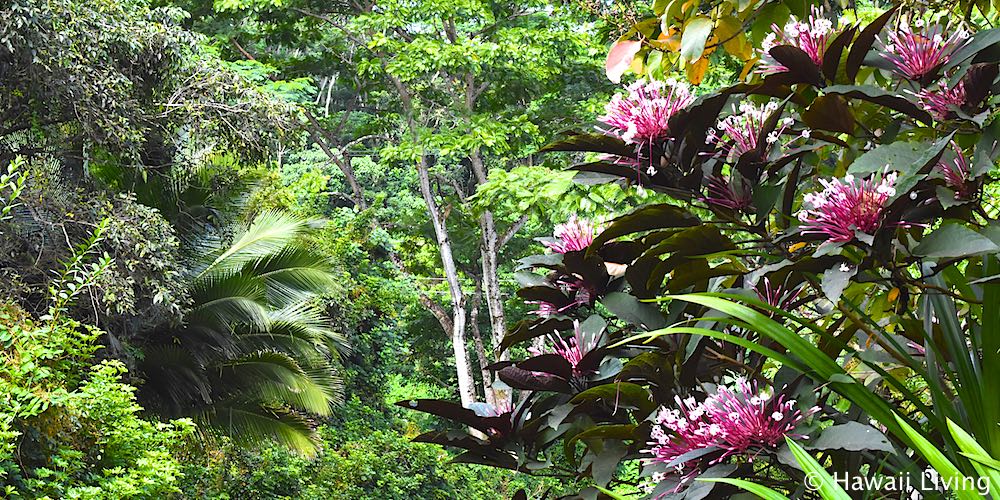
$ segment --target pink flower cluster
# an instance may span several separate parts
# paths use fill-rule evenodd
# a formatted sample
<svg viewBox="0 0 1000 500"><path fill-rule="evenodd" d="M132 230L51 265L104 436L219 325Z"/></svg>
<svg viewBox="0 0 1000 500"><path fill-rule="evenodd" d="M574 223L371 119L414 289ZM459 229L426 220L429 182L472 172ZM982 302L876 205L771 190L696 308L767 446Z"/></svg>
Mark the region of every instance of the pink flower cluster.
<svg viewBox="0 0 1000 500"><path fill-rule="evenodd" d="M772 23L772 31L762 40L762 48L764 53L761 57L762 63L758 71L765 75L785 72L789 69L775 60L768 54L772 47L783 45L797 47L807 54L812 61L818 66L822 65L828 42L834 31L834 27L831 21L825 18L820 8L813 6L806 22L796 20L794 17L782 28Z"/></svg>
<svg viewBox="0 0 1000 500"><path fill-rule="evenodd" d="M708 177L707 195L703 200L708 204L736 211L743 211L749 209L752 205L752 190L744 181L737 184L737 182L716 176Z"/></svg>
<svg viewBox="0 0 1000 500"><path fill-rule="evenodd" d="M920 80L931 74L948 61L955 51L966 44L969 36L966 31L959 29L950 36L945 37L943 26L935 25L930 28L915 32L908 25L901 25L897 31L890 30L887 35L887 41L882 43L883 47L882 55L894 64L897 72L911 80ZM919 20L914 23L919 28L923 28L923 22Z"/></svg>
<svg viewBox="0 0 1000 500"><path fill-rule="evenodd" d="M784 395L777 396L758 390L757 385L742 378L736 381L732 387L720 386L715 393L699 403L692 397L684 399L676 398L677 409L661 408L655 418L655 424L652 429L649 453L654 456L646 461L669 464L685 454L715 446L724 453L710 463L714 464L734 455L746 455L751 460L764 449L773 449L783 442L785 436L802 437L792 433L797 425L807 416L818 410L814 408L805 413L797 409L795 400L786 400ZM674 464L675 472L682 475L680 487L696 473L696 460Z"/></svg>
<svg viewBox="0 0 1000 500"><path fill-rule="evenodd" d="M964 82L960 81L953 87L949 88L946 81L939 82L939 90L933 90L925 89L916 94L923 107L937 120L946 120L954 107L960 108L965 105L967 98Z"/></svg>
<svg viewBox="0 0 1000 500"><path fill-rule="evenodd" d="M529 301L526 303L538 305L538 310L531 312L540 317L550 317L564 313L579 306L588 305L594 300L596 292L593 287L588 284L582 279L576 276L559 278L556 283L563 292L571 299L569 303L561 307L550 302L544 301Z"/></svg>
<svg viewBox="0 0 1000 500"><path fill-rule="evenodd" d="M939 161L936 166L944 178L946 185L955 191L955 199L969 199L973 194L974 186L970 179L971 175L971 168L961 148L953 142L952 145L956 154L954 159L949 162L943 161Z"/></svg>
<svg viewBox="0 0 1000 500"><path fill-rule="evenodd" d="M897 177L896 173L890 172L878 179L875 174L864 180L858 180L848 174L843 181L836 179L819 181L825 187L823 191L805 194L804 205L798 214L803 234L823 234L830 242L848 242L855 238L857 231L872 235L882 224L884 210L889 199L895 195L894 185Z"/></svg>
<svg viewBox="0 0 1000 500"><path fill-rule="evenodd" d="M598 119L609 127L605 132L618 136L628 144L649 144L667 137L669 130L668 121L673 115L693 102L694 98L686 84L671 79L666 82L639 80L627 87L628 95L616 94L606 106L606 115Z"/></svg>
<svg viewBox="0 0 1000 500"><path fill-rule="evenodd" d="M556 226L553 235L556 241L546 242L542 243L551 250L556 253L563 254L574 251L578 251L586 249L593 242L595 235L595 225L590 221L585 219L581 219L573 215L564 223Z"/></svg>
<svg viewBox="0 0 1000 500"><path fill-rule="evenodd" d="M752 289L762 301L775 308L786 310L790 310L792 304L798 298L802 291L802 287L800 286L787 291L782 285L772 285L769 279L766 277Z"/></svg>
<svg viewBox="0 0 1000 500"><path fill-rule="evenodd" d="M706 142L713 143L725 151L725 159L731 162L736 160L745 153L757 149L761 135L767 120L780 106L774 101L759 106L748 102L739 103L738 111L735 105L731 114L717 122L716 128L708 129ZM777 129L769 133L764 139L763 156L766 157L771 148L779 141L781 135L793 122L793 118L785 117L779 124Z"/></svg>
<svg viewBox="0 0 1000 500"><path fill-rule="evenodd" d="M556 354L565 359L573 368L574 375L580 375L584 373L578 369L579 364L588 353L596 348L599 340L599 336L588 340L580 328L579 322L574 320L574 334L570 337L565 339L557 332L547 335L548 339L551 344L551 352L546 352L532 347L528 349L529 353L534 356L538 356L549 353Z"/></svg>

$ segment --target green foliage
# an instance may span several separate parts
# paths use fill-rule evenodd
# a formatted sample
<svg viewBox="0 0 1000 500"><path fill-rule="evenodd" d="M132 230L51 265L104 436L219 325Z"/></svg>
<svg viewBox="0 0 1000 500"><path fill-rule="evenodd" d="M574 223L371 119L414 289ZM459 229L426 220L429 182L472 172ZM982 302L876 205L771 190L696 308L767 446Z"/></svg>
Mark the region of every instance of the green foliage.
<svg viewBox="0 0 1000 500"><path fill-rule="evenodd" d="M194 427L190 421L154 422L140 418L141 407L136 404L133 387L120 382L126 370L119 361L105 361L86 370L97 347L95 340L101 332L68 320L50 320L39 324L27 318L24 312L13 306L5 306L0 316L0 400L0 483L6 485L5 497L14 498L78 498L95 499L148 498L175 493L181 475L179 462L175 454L182 442L192 435Z"/></svg>
<svg viewBox="0 0 1000 500"><path fill-rule="evenodd" d="M389 499L429 498L440 499L464 497L480 499L508 499L520 488L535 496L550 488L554 491L566 491L556 483L473 465L448 464L449 457L434 445L410 442L409 432L416 428L415 422L404 420L398 409L385 413L363 404L355 397L337 410L334 420L319 430L326 448L312 462L280 448L268 447L251 451L228 446L219 450L195 454L197 462L185 467L184 495L193 498L229 498L266 499L275 498L328 499L366 499L374 495Z"/></svg>
<svg viewBox="0 0 1000 500"><path fill-rule="evenodd" d="M660 110L688 89L668 80L657 97L647 97L643 81L626 90L639 111L608 110L627 123L598 133L572 132L542 150L581 152L576 181L637 185L665 196L596 228L592 242L586 226L566 225L554 236L575 245L519 260L519 298L540 308L509 331L500 348L533 342L528 357L493 365L499 379L522 394L512 407L471 406L430 399L402 400L397 404L453 421L456 430L424 433L417 439L460 449L462 459L506 469L571 474L591 478L605 491L630 486L682 498L731 495L729 487L689 481L694 477L743 479L716 482L744 486L748 480L799 493L803 473L823 471L805 450L822 452L823 464L840 473L888 474L934 467L945 478L992 478L981 466L997 453L1000 407L987 386L998 374L1000 343L988 333L1000 326L997 214L990 197L997 183L998 32L988 23L977 23L971 6L963 5L973 36L939 65L905 76L907 60L893 66L881 41L893 31L905 38L905 23L953 32L960 28L946 5L938 13L901 6L878 14L858 9L845 18L837 7L815 12L807 23L827 35L818 52L798 38L780 38L763 56L769 66L756 66L755 47L773 28L780 31L791 14L805 21L809 3L653 2L654 18L641 20L608 52L607 75L616 81L626 68L655 79L680 68L693 84L704 80L711 62L728 65L732 56L747 62L737 84L696 90L677 112ZM783 421L784 411L768 412L749 423L738 413L694 412L695 400L763 408L754 395L721 396L734 371L809 414L779 431L805 445L748 440L726 430L734 413L745 427ZM527 211L544 196L508 181L531 178L538 193L567 192L566 184L537 173L505 172L477 195L484 205L506 202ZM943 93L949 84L983 89L948 106L934 106L926 96ZM644 457L638 480L625 470L635 456ZM823 495L848 497L827 481ZM568 471L553 462L560 450L570 462ZM713 422L692 438L686 428ZM648 123L648 115L663 111L663 123Z"/></svg>
<svg viewBox="0 0 1000 500"><path fill-rule="evenodd" d="M69 259L62 263L62 269L49 288L49 293L52 304L50 308L50 315L55 321L64 312L67 306L76 300L80 293L93 284L110 266L112 262L107 252L100 256L96 262L86 263L88 259L96 250L108 225L108 219L104 219L97 226L91 236L77 245L74 249Z"/></svg>
<svg viewBox="0 0 1000 500"><path fill-rule="evenodd" d="M150 406L171 415L192 416L205 426L224 433L243 443L256 443L269 438L309 455L316 450L316 438L304 413L327 415L342 393L335 368L340 351L347 350L343 336L333 330L316 300L334 283L328 259L309 249L302 240L309 228L306 220L276 212L263 212L248 226L237 228L230 242L208 239L200 245L205 251L190 275L191 307L185 317L185 325L164 324L144 335L143 357L138 366L148 381L142 388Z"/></svg>
<svg viewBox="0 0 1000 500"><path fill-rule="evenodd" d="M0 192L8 191L1 200L3 205L0 209L0 221L8 219L11 210L16 206L15 202L23 190L24 184L27 177L27 172L23 170L23 165L24 161L22 157L16 157L10 163L7 168L7 172L0 175Z"/></svg>

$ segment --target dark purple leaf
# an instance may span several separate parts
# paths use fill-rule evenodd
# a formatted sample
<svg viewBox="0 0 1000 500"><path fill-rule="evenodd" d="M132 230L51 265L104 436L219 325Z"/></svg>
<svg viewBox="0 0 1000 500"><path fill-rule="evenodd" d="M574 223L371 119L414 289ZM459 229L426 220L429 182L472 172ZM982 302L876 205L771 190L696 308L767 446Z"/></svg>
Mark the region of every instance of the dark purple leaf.
<svg viewBox="0 0 1000 500"><path fill-rule="evenodd" d="M835 83L836 75L844 49L851 43L856 32L856 27L851 27L838 35L830 44L824 54L822 68L824 74L829 82Z"/></svg>
<svg viewBox="0 0 1000 500"><path fill-rule="evenodd" d="M816 98L806 111L802 112L802 119L811 129L825 130L838 133L854 133L855 120L848 105L840 96L827 94Z"/></svg>
<svg viewBox="0 0 1000 500"><path fill-rule="evenodd" d="M735 249L735 245L732 240L722 234L717 226L699 226L684 230L656 245L651 248L643 255L650 256L659 255L670 253L677 255L691 256L715 253L722 251Z"/></svg>
<svg viewBox="0 0 1000 500"><path fill-rule="evenodd" d="M643 245L637 242L627 241L613 242L604 244L599 251L599 255L604 262L624 264L628 264L635 260L644 250Z"/></svg>
<svg viewBox="0 0 1000 500"><path fill-rule="evenodd" d="M575 132L567 132L567 138L552 142L541 148L538 152L563 151L575 151L605 153L625 157L631 157L635 155L635 147L627 144L619 138L602 134Z"/></svg>
<svg viewBox="0 0 1000 500"><path fill-rule="evenodd" d="M429 443L452 447L461 448L466 450L488 448L485 442L464 432L455 430L447 430L443 431L430 431L417 436L412 439L413 442L418 442Z"/></svg>
<svg viewBox="0 0 1000 500"><path fill-rule="evenodd" d="M871 49L875 41L878 34L895 12L898 7L893 7L884 13L863 29L851 46L848 56L845 68L848 82L853 83L866 56Z"/></svg>
<svg viewBox="0 0 1000 500"><path fill-rule="evenodd" d="M658 294L658 290L652 290L647 287L648 278L655 268L661 261L657 256L644 256L638 258L627 268L625 278L631 287L632 294L639 298L644 299L654 298Z"/></svg>
<svg viewBox="0 0 1000 500"><path fill-rule="evenodd" d="M642 207L626 215L614 219L609 226L596 237L588 252L593 252L605 242L626 235L657 229L698 226L702 222L695 216L682 208L673 205L659 204Z"/></svg>
<svg viewBox="0 0 1000 500"><path fill-rule="evenodd" d="M573 165L567 170L576 170L582 172L588 172L609 175L641 183L646 186L651 183L649 176L643 171L633 166L604 161L598 161L589 163Z"/></svg>
<svg viewBox="0 0 1000 500"><path fill-rule="evenodd" d="M588 250L588 252L571 252L564 254L564 258L565 270L570 274L579 276L599 294L603 293L607 285L609 278L607 268L602 260L596 255Z"/></svg>
<svg viewBox="0 0 1000 500"><path fill-rule="evenodd" d="M450 463L464 463L489 466L513 470L518 470L518 467L516 458L506 453L498 452L495 451L487 454L480 454L469 451L461 454L451 460Z"/></svg>
<svg viewBox="0 0 1000 500"><path fill-rule="evenodd" d="M479 430L488 433L493 429L496 423L491 421L491 417L480 417L472 410L464 407L457 403L447 401L431 399L415 399L399 401L395 403L398 406L435 415Z"/></svg>
<svg viewBox="0 0 1000 500"><path fill-rule="evenodd" d="M707 281L711 278L726 276L742 275L744 273L734 267L731 263L721 264L714 267L710 267L706 259L692 260L690 265L683 265L675 269L668 284L668 290L672 293L678 293L690 286L694 286L700 290L707 286Z"/></svg>
<svg viewBox="0 0 1000 500"><path fill-rule="evenodd" d="M884 106L907 115L925 123L931 123L931 118L928 112L900 95L891 93L879 88L871 86L837 85L824 88L825 95L840 95L845 97L863 100Z"/></svg>
<svg viewBox="0 0 1000 500"><path fill-rule="evenodd" d="M501 343L500 349L505 350L514 344L528 340L543 335L545 335L557 330L561 331L573 328L573 323L571 319L548 318L543 320L528 320L519 322L510 330Z"/></svg>
<svg viewBox="0 0 1000 500"><path fill-rule="evenodd" d="M498 373L499 378L510 386L515 389L533 391L549 391L570 394L572 390L567 381L556 376L545 373L539 373L526 370L513 366L502 369Z"/></svg>
<svg viewBox="0 0 1000 500"><path fill-rule="evenodd" d="M566 296L562 291L548 286L533 286L522 288L517 291L517 295L527 301L541 301L550 303L559 308L565 307L571 303L571 299Z"/></svg>
<svg viewBox="0 0 1000 500"><path fill-rule="evenodd" d="M972 65L962 79L963 84L966 92L966 102L963 108L967 108L973 115L980 110L981 105L988 95L998 75L998 63L982 63Z"/></svg>
<svg viewBox="0 0 1000 500"><path fill-rule="evenodd" d="M779 45L770 49L768 53L778 62L787 68L787 72L782 73L791 77L790 83L805 83L817 86L823 86L823 78L819 68L805 52L797 47L786 45Z"/></svg>
<svg viewBox="0 0 1000 500"><path fill-rule="evenodd" d="M554 375L563 379L568 380L573 376L573 366L564 358L556 354L543 354L543 355L532 357L516 364L516 366L521 369L534 372L540 372Z"/></svg>
<svg viewBox="0 0 1000 500"><path fill-rule="evenodd" d="M570 403L577 404L588 402L600 402L612 408L632 408L638 410L641 416L644 417L656 409L656 404L651 399L649 394L643 387L636 384L625 382L615 382L590 388L574 397Z"/></svg>

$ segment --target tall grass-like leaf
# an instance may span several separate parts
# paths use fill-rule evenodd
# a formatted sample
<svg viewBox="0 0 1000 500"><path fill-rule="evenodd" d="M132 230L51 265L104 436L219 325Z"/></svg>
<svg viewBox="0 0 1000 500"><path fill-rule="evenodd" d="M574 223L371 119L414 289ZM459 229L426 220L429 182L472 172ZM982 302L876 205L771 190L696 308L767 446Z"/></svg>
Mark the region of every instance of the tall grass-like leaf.
<svg viewBox="0 0 1000 500"><path fill-rule="evenodd" d="M768 487L746 480L730 478L698 478L697 481L707 482L722 483L732 485L740 488L759 497L764 500L788 500L788 497Z"/></svg>
<svg viewBox="0 0 1000 500"><path fill-rule="evenodd" d="M849 494L840 487L834 479L809 453L791 439L786 436L786 442L789 448L804 472L810 477L813 485L825 500L852 500Z"/></svg>
<svg viewBox="0 0 1000 500"><path fill-rule="evenodd" d="M647 343L662 335L685 334L700 335L725 341L758 353L792 368L804 372L810 370L807 366L784 355L750 340L737 336L700 327L669 327L662 329L640 334L627 338L609 347L617 347L629 343L640 341Z"/></svg>
<svg viewBox="0 0 1000 500"><path fill-rule="evenodd" d="M990 491L995 492L1000 492L1000 462L992 458L986 450L969 434L954 422L949 419L948 424L951 435L959 447L963 451L962 455L970 459L972 465L980 477L988 478L990 482Z"/></svg>
<svg viewBox="0 0 1000 500"><path fill-rule="evenodd" d="M995 306L1000 303L1000 283L986 283L982 285L983 291L983 304L981 316L982 352L982 364L983 380L990 381L1000 381L1000 307ZM993 396L984 398L982 410L985 422L994 424L985 429L989 437L985 444L987 448L993 456L1000 456L1000 425L996 425L1000 420L1000 397ZM1000 274L1000 259L994 254L983 257L983 276L991 276Z"/></svg>
<svg viewBox="0 0 1000 500"><path fill-rule="evenodd" d="M918 431L909 425L908 421L896 415L898 425L909 437L912 443L911 447L927 460L930 465L937 471L943 481L951 484L964 485L964 476L960 470L939 450L937 446L929 441ZM958 498L972 500L981 498L976 492L963 488L953 491Z"/></svg>
<svg viewBox="0 0 1000 500"><path fill-rule="evenodd" d="M711 294L690 294L671 297L675 299L699 304L734 317L744 322L757 332L770 338L784 347L792 354L799 358L804 365L810 367L804 373L823 383L829 382L833 389L884 425L906 443L910 439L897 424L896 415L886 402L849 376L840 365L810 342L781 324L751 308ZM841 382L846 377L851 382Z"/></svg>
<svg viewBox="0 0 1000 500"><path fill-rule="evenodd" d="M982 371L979 361L978 349L969 346L967 333L962 329L960 319L953 300L945 295L932 293L923 297L930 305L930 311L937 320L945 344L950 355L950 361L954 364L956 377L952 382L968 417L968 423L976 435L988 443L992 433L987 427L996 427L997 421L987 422L986 417ZM938 274L929 279L930 283L943 288L947 286ZM926 331L931 332L931 324ZM991 399L997 399L994 395Z"/></svg>

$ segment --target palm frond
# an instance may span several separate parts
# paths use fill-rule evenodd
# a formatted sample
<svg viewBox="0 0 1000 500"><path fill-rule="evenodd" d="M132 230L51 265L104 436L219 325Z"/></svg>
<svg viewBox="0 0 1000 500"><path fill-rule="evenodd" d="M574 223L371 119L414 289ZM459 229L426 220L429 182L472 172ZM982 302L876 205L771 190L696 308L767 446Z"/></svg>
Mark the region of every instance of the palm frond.
<svg viewBox="0 0 1000 500"><path fill-rule="evenodd" d="M278 307L312 298L333 288L336 283L329 260L324 257L306 249L294 247L286 247L280 251L246 263L242 271L245 274L252 274L263 279L268 302Z"/></svg>
<svg viewBox="0 0 1000 500"><path fill-rule="evenodd" d="M297 361L287 354L275 351L260 351L221 364L218 369L218 377L224 383L235 385L235 392L245 394L267 395L266 402L297 407L322 415L329 415L331 406L339 393L339 385L333 375L331 366L327 364L319 369L304 370Z"/></svg>
<svg viewBox="0 0 1000 500"><path fill-rule="evenodd" d="M219 403L196 416L195 420L204 428L211 429L229 436L237 443L247 446L257 446L264 442L274 442L288 447L310 457L315 455L318 450L319 439L309 420L298 414L283 410L267 408L253 402L228 401Z"/></svg>
<svg viewBox="0 0 1000 500"><path fill-rule="evenodd" d="M204 366L185 349L176 345L158 345L145 348L138 367L147 378L141 389L146 392L153 392L159 397L151 398L161 406L168 406L170 415L177 415L183 412L183 409L191 406L192 402L211 403L211 387L204 375Z"/></svg>
<svg viewBox="0 0 1000 500"><path fill-rule="evenodd" d="M270 311L268 318L271 332L308 337L324 344L331 354L348 355L351 350L347 339L340 333L331 328L331 321L315 303L298 303L276 310Z"/></svg>
<svg viewBox="0 0 1000 500"><path fill-rule="evenodd" d="M267 438L307 454L315 452L314 432L302 412L329 416L332 406L342 401L342 383L335 370L340 354L348 352L346 339L331 328L331 321L315 300L337 284L328 259L300 245L308 223L298 218L277 212L264 212L243 230L238 230L232 244L222 244L228 239L221 233L205 232L199 244L189 247L202 256L190 276L192 305L181 328L166 324L147 338L149 350L168 346L172 355L153 355L142 371L157 381L148 386L170 402L180 414L199 415L205 424L242 442L255 444Z"/></svg>
<svg viewBox="0 0 1000 500"><path fill-rule="evenodd" d="M244 232L227 248L218 253L207 267L200 273L199 277L208 273L236 269L252 261L264 258L281 251L303 233L308 226L307 221L286 213L275 211L268 211L259 214Z"/></svg>

